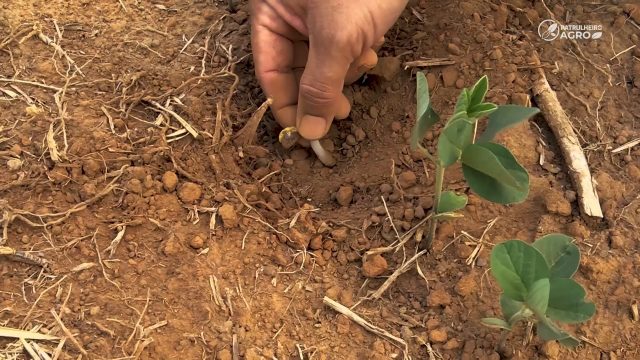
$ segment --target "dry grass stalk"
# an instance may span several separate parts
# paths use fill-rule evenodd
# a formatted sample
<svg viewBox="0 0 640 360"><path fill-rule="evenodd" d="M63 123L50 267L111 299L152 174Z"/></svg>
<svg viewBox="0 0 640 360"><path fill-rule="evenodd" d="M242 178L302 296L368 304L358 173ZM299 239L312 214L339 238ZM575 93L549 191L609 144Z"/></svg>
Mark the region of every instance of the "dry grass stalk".
<svg viewBox="0 0 640 360"><path fill-rule="evenodd" d="M34 24L34 30L38 38L46 44L54 48L55 53L60 53L67 61L71 65L75 68L75 71L84 77L83 73L76 63L60 45L56 42L43 33L42 32L39 24Z"/></svg>
<svg viewBox="0 0 640 360"><path fill-rule="evenodd" d="M612 153L617 153L631 148L635 146L640 144L640 138L639 138L628 142L612 150Z"/></svg>
<svg viewBox="0 0 640 360"><path fill-rule="evenodd" d="M193 137L197 139L201 136L197 130L183 118L178 114L172 110L168 108L153 100L148 100L152 105L159 110L166 112L179 122Z"/></svg>
<svg viewBox="0 0 640 360"><path fill-rule="evenodd" d="M17 79L12 79L8 78L0 77L0 82L11 83L15 83L34 86L42 88L51 90L60 91L61 89L60 87L44 84L36 82L29 81Z"/></svg>
<svg viewBox="0 0 640 360"><path fill-rule="evenodd" d="M29 310L25 316L20 326L20 328L24 328L30 319L31 316L36 306L45 294L57 286L68 277L65 275L52 285L42 291Z"/></svg>
<svg viewBox="0 0 640 360"><path fill-rule="evenodd" d="M249 145L253 143L255 139L258 126L268 108L272 104L273 100L269 98L255 111L249 120L240 131L237 132L233 141L236 146Z"/></svg>
<svg viewBox="0 0 640 360"><path fill-rule="evenodd" d="M387 331L374 325L373 325L343 305L325 296L323 299L323 303L339 313L347 317L365 329L387 340L390 340L393 344L402 348L403 352L403 360L411 360L408 349L408 345L404 340L393 335Z"/></svg>
<svg viewBox="0 0 640 360"><path fill-rule="evenodd" d="M112 258L115 254L117 247L123 238L125 234L126 230L126 225L123 225L118 227L118 232L110 244L104 251L106 253L108 250L109 254L109 258Z"/></svg>
<svg viewBox="0 0 640 360"><path fill-rule="evenodd" d="M55 320L58 325L65 334L71 341L78 350L86 357L88 357L88 353L87 352L77 340L73 334L70 331L64 324L56 312L52 309L51 309L50 313L51 313Z"/></svg>
<svg viewBox="0 0 640 360"><path fill-rule="evenodd" d="M119 284L112 280L107 276L106 270L101 256L101 252L98 246L96 237L98 232L98 230L96 230L93 235L92 238L96 250L96 254L98 259L98 264L100 265L104 278L122 292L122 290L119 285Z"/></svg>
<svg viewBox="0 0 640 360"><path fill-rule="evenodd" d="M225 303L220 294L217 277L214 275L210 275L209 279L209 283L212 295L212 298L215 303L221 308L225 311L227 311Z"/></svg>
<svg viewBox="0 0 640 360"><path fill-rule="evenodd" d="M394 281L401 275L407 271L411 268L413 263L417 261L417 259L428 252L426 249L417 253L411 258L403 263L399 268L395 270L393 274L387 278L383 284L373 293L368 297L371 299L379 299Z"/></svg>
<svg viewBox="0 0 640 360"><path fill-rule="evenodd" d="M15 220L20 220L30 226L35 227L44 227L44 228L58 224L66 220L73 214L83 210L111 192L116 186L115 184L128 166L126 165L108 175L115 176L107 185L104 189L91 198L77 204L71 208L63 212L40 214L35 214L25 210L14 208L9 205L8 201L0 199L0 211L2 214L1 222L3 225L3 230L2 239L0 239L0 246L4 245L8 239L8 226ZM47 221L44 219L52 219Z"/></svg>
<svg viewBox="0 0 640 360"><path fill-rule="evenodd" d="M28 342L25 339L21 338L19 340L26 352L30 355L32 359L37 360L41 360L41 358Z"/></svg>
<svg viewBox="0 0 640 360"><path fill-rule="evenodd" d="M59 340L60 338L55 336L39 333L33 331L29 331L10 328L8 327L0 326L0 338L13 338L17 339L38 340Z"/></svg>

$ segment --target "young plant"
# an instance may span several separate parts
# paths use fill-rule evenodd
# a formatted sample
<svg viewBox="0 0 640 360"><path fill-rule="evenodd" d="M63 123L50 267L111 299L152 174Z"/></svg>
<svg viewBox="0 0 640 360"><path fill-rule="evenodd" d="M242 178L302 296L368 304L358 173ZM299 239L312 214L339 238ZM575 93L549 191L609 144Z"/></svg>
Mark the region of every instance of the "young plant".
<svg viewBox="0 0 640 360"><path fill-rule="evenodd" d="M551 234L538 239L531 245L519 240L510 240L497 245L492 249L490 265L492 274L503 291L500 302L504 319L486 318L481 321L488 326L509 330L519 321L535 322L537 335L544 341L556 340L561 344L568 347L576 347L580 341L557 326L554 321L569 324L581 323L591 318L595 312L595 305L585 300L586 291L572 277L578 268L580 260L580 252L577 246L573 244L571 238L562 234Z"/></svg>
<svg viewBox="0 0 640 360"><path fill-rule="evenodd" d="M529 177L527 172L518 162L507 148L491 141L500 131L529 118L539 112L538 108L533 108L510 105L499 106L485 101L485 97L488 90L488 78L484 75L471 89L464 88L459 96L453 113L439 135L436 156L431 154L420 144L425 134L440 118L431 106L428 84L424 73L417 73L417 110L416 123L412 131L411 148L424 154L434 162L436 167L435 176L434 215L431 221L425 245L430 250L435 234L438 220L450 216L455 212L465 207L467 203L466 195L443 190L444 170L460 161L463 174L471 190L481 197L495 203L506 204L520 203L527 198L529 190ZM478 120L486 118L488 122L485 131L477 137Z"/></svg>

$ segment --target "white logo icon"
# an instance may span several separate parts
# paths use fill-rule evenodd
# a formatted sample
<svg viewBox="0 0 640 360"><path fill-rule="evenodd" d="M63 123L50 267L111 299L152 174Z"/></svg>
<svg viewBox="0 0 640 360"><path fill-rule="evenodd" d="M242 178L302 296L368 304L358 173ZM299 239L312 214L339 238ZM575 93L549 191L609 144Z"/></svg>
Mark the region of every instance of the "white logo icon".
<svg viewBox="0 0 640 360"><path fill-rule="evenodd" d="M557 22L553 20L548 19L543 21L539 24L538 31L539 35L543 40L548 41L552 41L558 38L560 31L559 26Z"/></svg>
<svg viewBox="0 0 640 360"><path fill-rule="evenodd" d="M538 33L541 39L548 42L558 39L579 40L596 40L602 38L603 34L603 29L602 25L594 24L568 24L564 25L559 23L555 20L547 19L541 22L538 27Z"/></svg>

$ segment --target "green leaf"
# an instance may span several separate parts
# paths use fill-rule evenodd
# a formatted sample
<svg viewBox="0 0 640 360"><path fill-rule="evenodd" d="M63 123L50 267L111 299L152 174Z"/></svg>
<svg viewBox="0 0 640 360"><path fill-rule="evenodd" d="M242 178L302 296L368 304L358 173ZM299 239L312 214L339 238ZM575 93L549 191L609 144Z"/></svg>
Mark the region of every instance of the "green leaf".
<svg viewBox="0 0 640 360"><path fill-rule="evenodd" d="M488 90L488 77L485 75L479 79L473 87L470 94L469 99L469 107L473 107L482 103L485 97Z"/></svg>
<svg viewBox="0 0 640 360"><path fill-rule="evenodd" d="M503 319L495 318L484 318L480 320L483 324L490 327L503 329L507 330L511 330L511 326L505 321Z"/></svg>
<svg viewBox="0 0 640 360"><path fill-rule="evenodd" d="M548 278L549 270L544 257L533 247L519 240L511 240L496 245L492 251L491 256L491 272L496 279L506 296L513 300L524 302L534 283L538 280Z"/></svg>
<svg viewBox="0 0 640 360"><path fill-rule="evenodd" d="M471 107L468 111L468 116L471 118L480 118L488 115L492 113L497 110L498 106L492 103L482 103Z"/></svg>
<svg viewBox="0 0 640 360"><path fill-rule="evenodd" d="M495 203L506 204L520 203L527 198L529 191L529 176L527 172L517 161L508 149L500 145L492 143L476 143L466 147L461 157L463 174L471 189L480 196Z"/></svg>
<svg viewBox="0 0 640 360"><path fill-rule="evenodd" d="M538 108L526 107L515 105L504 105L498 106L497 110L490 114L487 127L481 136L479 136L477 142L489 142L501 131L533 116L540 111Z"/></svg>
<svg viewBox="0 0 640 360"><path fill-rule="evenodd" d="M443 130L438 140L438 157L444 168L452 165L459 160L463 150L465 148L471 143L474 126L470 123L466 117L459 117L450 121Z"/></svg>
<svg viewBox="0 0 640 360"><path fill-rule="evenodd" d="M566 347L572 348L578 346L580 342L572 336L561 329L556 325L552 323L549 319L543 318L538 321L536 325L537 334L542 340L547 341L552 341L556 340Z"/></svg>
<svg viewBox="0 0 640 360"><path fill-rule="evenodd" d="M585 300L586 293L582 286L572 279L564 278L550 278L550 291L549 302L546 314L552 319L566 323L579 323L589 320L595 313L596 309L594 304Z"/></svg>
<svg viewBox="0 0 640 360"><path fill-rule="evenodd" d="M461 209L465 207L468 199L466 195L459 195L452 191L446 191L441 194L438 206L437 213L442 213L453 212Z"/></svg>
<svg viewBox="0 0 640 360"><path fill-rule="evenodd" d="M503 293L500 297L500 303L503 315L509 324L512 325L516 322L522 319L525 315L522 310L526 309L524 303L519 301L514 300L510 298Z"/></svg>
<svg viewBox="0 0 640 360"><path fill-rule="evenodd" d="M426 133L439 119L438 115L431 106L430 99L429 89L427 80L425 76L421 71L417 75L417 83L416 96L417 106L416 123L412 129L411 144L411 149L415 150L421 147L420 143Z"/></svg>
<svg viewBox="0 0 640 360"><path fill-rule="evenodd" d="M549 300L550 292L550 282L548 278L542 278L533 283L533 284L527 295L526 302L529 308L534 311L535 314L544 315L547 310Z"/></svg>
<svg viewBox="0 0 640 360"><path fill-rule="evenodd" d="M461 92L458 97L454 111L453 119L454 118L455 118L460 114L464 114L466 116L469 105L470 99L470 95L469 90L465 88Z"/></svg>
<svg viewBox="0 0 640 360"><path fill-rule="evenodd" d="M532 245L545 257L550 269L550 277L567 278L571 278L578 268L580 260L580 251L578 247L572 243L572 238L563 234L549 234L536 240Z"/></svg>

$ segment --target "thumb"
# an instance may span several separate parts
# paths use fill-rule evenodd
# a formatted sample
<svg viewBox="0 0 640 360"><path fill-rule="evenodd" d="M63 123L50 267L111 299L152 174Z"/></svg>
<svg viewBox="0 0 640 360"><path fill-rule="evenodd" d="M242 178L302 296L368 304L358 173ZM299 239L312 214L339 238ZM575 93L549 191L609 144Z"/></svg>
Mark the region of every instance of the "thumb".
<svg viewBox="0 0 640 360"><path fill-rule="evenodd" d="M300 80L297 119L297 130L302 137L311 140L321 139L327 133L336 114L340 113L345 106L345 100L342 92L346 74L353 59L347 46L337 46L336 42L319 44L310 39L310 49L307 64Z"/></svg>

